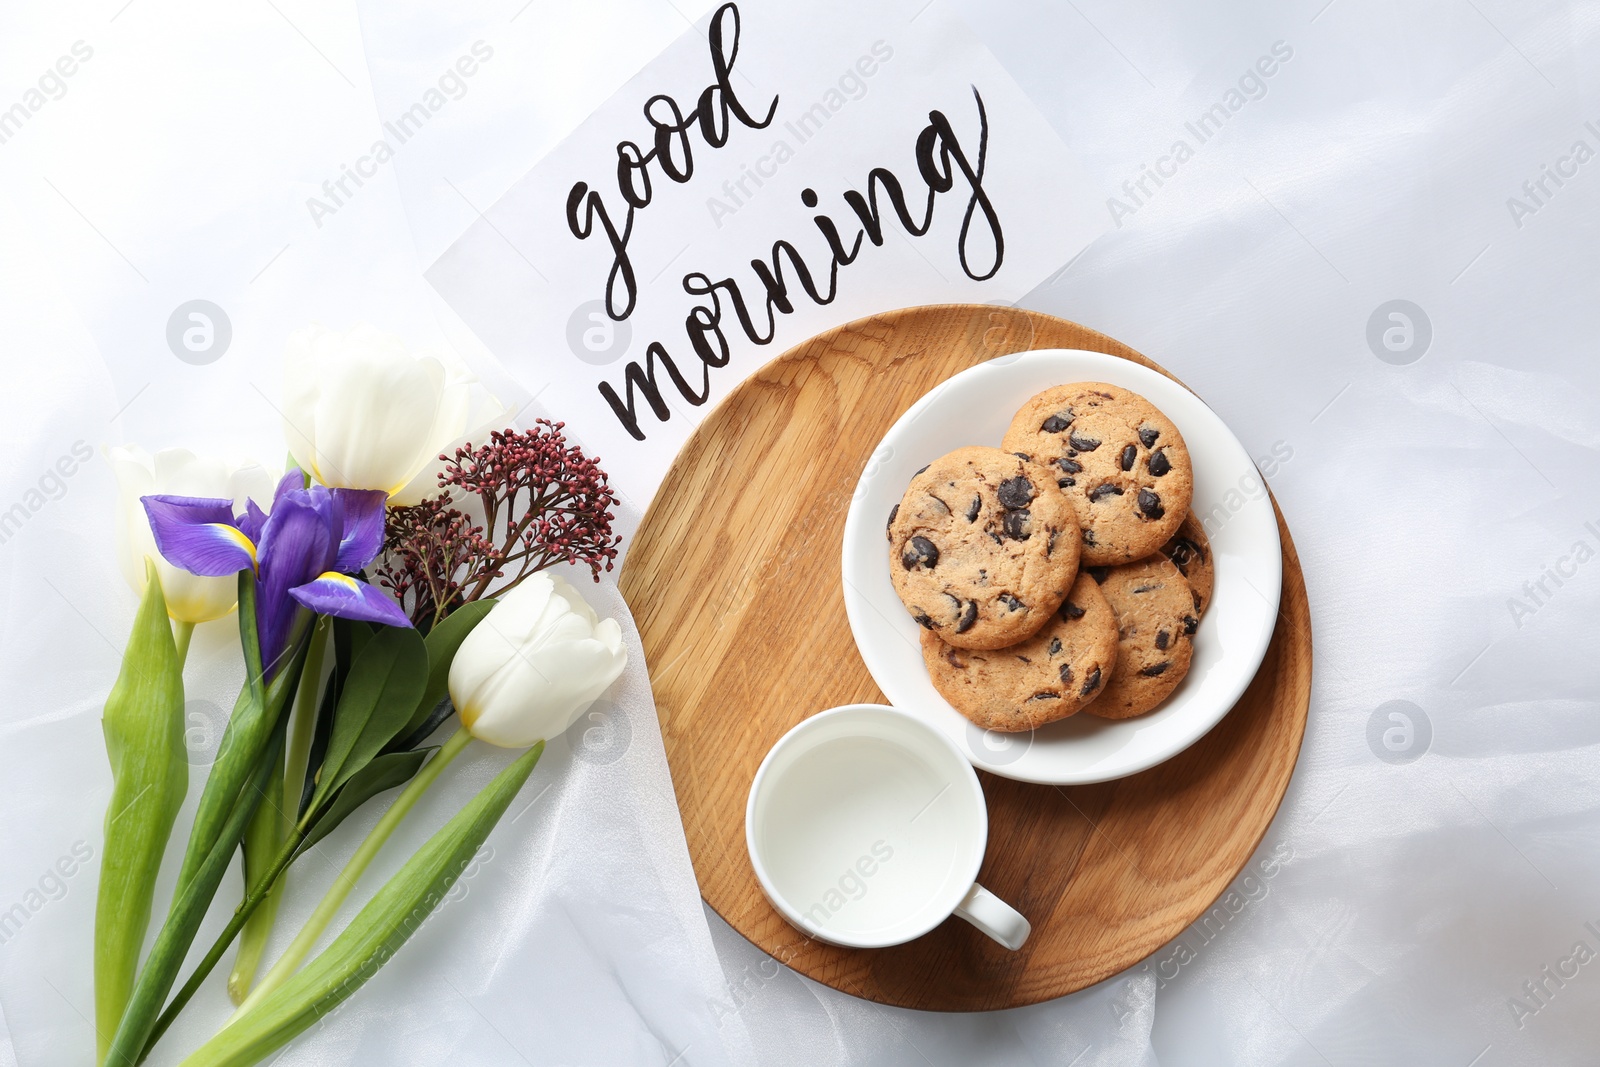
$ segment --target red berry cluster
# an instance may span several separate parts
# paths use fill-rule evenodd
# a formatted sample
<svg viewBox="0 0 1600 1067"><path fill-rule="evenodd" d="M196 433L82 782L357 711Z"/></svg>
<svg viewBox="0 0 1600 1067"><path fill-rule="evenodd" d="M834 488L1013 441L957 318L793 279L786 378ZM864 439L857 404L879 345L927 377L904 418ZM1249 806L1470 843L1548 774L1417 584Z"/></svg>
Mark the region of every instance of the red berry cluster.
<svg viewBox="0 0 1600 1067"><path fill-rule="evenodd" d="M611 532L615 497L602 468L563 436L564 423L538 419L534 429L495 431L484 446L465 445L448 457L438 482L443 492L412 507L390 509L387 520L385 558L377 569L377 580L392 591L419 625L431 625L463 603L505 593L531 574L558 562L589 564L596 581L602 568L612 570L620 537ZM483 516L481 524L453 504L458 500Z"/></svg>

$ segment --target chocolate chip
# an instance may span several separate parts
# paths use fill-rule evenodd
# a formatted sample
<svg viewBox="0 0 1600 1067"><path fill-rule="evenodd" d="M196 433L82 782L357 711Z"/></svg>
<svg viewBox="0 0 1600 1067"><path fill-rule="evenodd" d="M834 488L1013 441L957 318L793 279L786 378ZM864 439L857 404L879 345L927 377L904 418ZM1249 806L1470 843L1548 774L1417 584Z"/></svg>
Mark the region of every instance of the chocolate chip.
<svg viewBox="0 0 1600 1067"><path fill-rule="evenodd" d="M1141 594L1161 589L1164 583L1156 583L1149 583L1138 586L1132 589L1132 594Z"/></svg>
<svg viewBox="0 0 1600 1067"><path fill-rule="evenodd" d="M940 555L939 550L932 542L922 536L913 536L903 550L901 558L904 568L909 570L919 566L931 570L937 565Z"/></svg>
<svg viewBox="0 0 1600 1067"><path fill-rule="evenodd" d="M1056 460L1055 463L1063 472L1070 474L1080 473L1083 469L1082 465L1073 459L1064 457Z"/></svg>
<svg viewBox="0 0 1600 1067"><path fill-rule="evenodd" d="M1034 694L1028 698L1029 702L1051 699L1061 699L1061 694L1053 691L1041 691Z"/></svg>
<svg viewBox="0 0 1600 1067"><path fill-rule="evenodd" d="M1114 399L1113 394L1098 390L1091 390L1092 394L1098 396L1108 399Z"/></svg>
<svg viewBox="0 0 1600 1067"><path fill-rule="evenodd" d="M1074 487L1076 483L1074 478L1068 476L1057 479L1058 488L1065 488Z"/></svg>
<svg viewBox="0 0 1600 1067"><path fill-rule="evenodd" d="M1085 569L1098 584L1103 584L1108 579L1111 568L1107 566L1090 566Z"/></svg>
<svg viewBox="0 0 1600 1067"><path fill-rule="evenodd" d="M1031 534L1028 528L1030 517L1030 511L1024 508L1006 511L1002 520L1002 527L1007 535L1014 540L1021 541L1027 540Z"/></svg>
<svg viewBox="0 0 1600 1067"><path fill-rule="evenodd" d="M1032 660L1024 656L1018 655L1016 658L1022 663L1031 665Z"/></svg>
<svg viewBox="0 0 1600 1067"><path fill-rule="evenodd" d="M1048 537L1046 553L1047 557L1052 555L1059 534L1059 530L1051 529Z"/></svg>
<svg viewBox="0 0 1600 1067"><path fill-rule="evenodd" d="M1054 656L1059 654L1062 648L1062 644L1059 637L1053 637L1047 651L1047 655Z"/></svg>
<svg viewBox="0 0 1600 1067"><path fill-rule="evenodd" d="M1087 696L1094 692L1099 686L1101 681L1101 669L1097 666L1090 673L1087 677L1080 692L1080 696Z"/></svg>
<svg viewBox="0 0 1600 1067"><path fill-rule="evenodd" d="M1158 650L1166 650L1170 642L1170 635L1168 631L1164 630L1159 630L1155 639L1155 645Z"/></svg>
<svg viewBox="0 0 1600 1067"><path fill-rule="evenodd" d="M974 625L977 617L977 601L967 601L960 611L956 628L956 633L965 633Z"/></svg>
<svg viewBox="0 0 1600 1067"><path fill-rule="evenodd" d="M1151 519L1161 519L1164 514L1164 509L1161 505L1159 495L1147 489L1140 489L1137 496L1137 505L1140 511L1147 517Z"/></svg>
<svg viewBox="0 0 1600 1067"><path fill-rule="evenodd" d="M987 531L988 535L994 540L996 544L1003 545L1003 539L999 534L992 530Z"/></svg>
<svg viewBox="0 0 1600 1067"><path fill-rule="evenodd" d="M924 612L920 610L913 611L914 619L926 629L931 631L939 628L937 623L933 620Z"/></svg>
<svg viewBox="0 0 1600 1067"><path fill-rule="evenodd" d="M997 491L999 502L1006 508L1014 509L1027 507L1035 496L1034 488L1030 480L1024 476L1018 476L1001 481Z"/></svg>
<svg viewBox="0 0 1600 1067"><path fill-rule="evenodd" d="M1085 616L1086 610L1070 601L1065 601L1060 610L1060 615L1065 619L1071 621Z"/></svg>
<svg viewBox="0 0 1600 1067"><path fill-rule="evenodd" d="M1138 430L1138 435L1141 442L1146 448L1152 448L1159 436L1160 432L1158 429L1147 426L1141 426Z"/></svg>
<svg viewBox="0 0 1600 1067"><path fill-rule="evenodd" d="M1073 672L1070 664L1062 664L1059 669L1059 675L1061 682L1064 686L1069 686L1072 684Z"/></svg>
<svg viewBox="0 0 1600 1067"><path fill-rule="evenodd" d="M1124 494L1124 488L1108 483L1104 483L1091 489L1088 494L1089 502L1094 503L1112 495L1120 496Z"/></svg>
<svg viewBox="0 0 1600 1067"><path fill-rule="evenodd" d="M1187 578L1189 566L1196 561L1204 562L1204 554L1202 549L1194 542L1186 538L1176 538L1167 547L1166 554L1183 575Z"/></svg>
<svg viewBox="0 0 1600 1067"><path fill-rule="evenodd" d="M1069 441L1073 448L1082 452L1091 452L1100 447L1101 440L1076 433L1071 433L1069 437Z"/></svg>
<svg viewBox="0 0 1600 1067"><path fill-rule="evenodd" d="M1013 611L1022 610L1024 606L1022 601L1012 594L1008 592L999 593L998 599L1008 610Z"/></svg>
<svg viewBox="0 0 1600 1067"><path fill-rule="evenodd" d="M1026 461L1031 462L1033 457L1030 454L1022 452L1014 452L1011 454L1020 459Z"/></svg>
<svg viewBox="0 0 1600 1067"><path fill-rule="evenodd" d="M1194 604L1195 609L1198 613L1202 608L1202 599L1200 593L1194 590L1191 590L1191 594Z"/></svg>
<svg viewBox="0 0 1600 1067"><path fill-rule="evenodd" d="M892 508L886 524L886 535L892 542L892 537L889 532L897 516L899 505L897 502Z"/></svg>
<svg viewBox="0 0 1600 1067"><path fill-rule="evenodd" d="M1122 452L1120 465L1123 471L1127 471L1131 470L1137 455L1137 449L1135 445L1130 444L1125 446Z"/></svg>
<svg viewBox="0 0 1600 1067"><path fill-rule="evenodd" d="M1094 531L1089 529L1082 530L1082 539L1084 544L1092 546L1097 544Z"/></svg>
<svg viewBox="0 0 1600 1067"><path fill-rule="evenodd" d="M958 652L954 647L946 646L944 652L944 657L949 664L958 669L966 669L967 663L960 656Z"/></svg>
<svg viewBox="0 0 1600 1067"><path fill-rule="evenodd" d="M1147 465L1150 474L1159 477L1164 475L1171 470L1171 464L1164 449L1152 453ZM1130 468L1124 466L1125 470Z"/></svg>
<svg viewBox="0 0 1600 1067"><path fill-rule="evenodd" d="M914 472L913 478L921 474L927 470L932 464L926 464Z"/></svg>
<svg viewBox="0 0 1600 1067"><path fill-rule="evenodd" d="M1072 420L1070 415L1064 418L1058 414L1053 414L1042 423L1040 428L1042 432L1053 433L1059 433L1067 429Z"/></svg>
<svg viewBox="0 0 1600 1067"><path fill-rule="evenodd" d="M1141 676L1148 677L1155 677L1160 675L1165 672L1170 665L1170 661L1164 661L1143 668L1138 672Z"/></svg>
<svg viewBox="0 0 1600 1067"><path fill-rule="evenodd" d="M1184 630L1183 631L1185 635L1193 635L1197 628L1199 619L1194 616L1186 616L1183 617Z"/></svg>
<svg viewBox="0 0 1600 1067"><path fill-rule="evenodd" d="M981 496L975 494L967 509L966 514L967 521L974 522L978 516L981 510Z"/></svg>

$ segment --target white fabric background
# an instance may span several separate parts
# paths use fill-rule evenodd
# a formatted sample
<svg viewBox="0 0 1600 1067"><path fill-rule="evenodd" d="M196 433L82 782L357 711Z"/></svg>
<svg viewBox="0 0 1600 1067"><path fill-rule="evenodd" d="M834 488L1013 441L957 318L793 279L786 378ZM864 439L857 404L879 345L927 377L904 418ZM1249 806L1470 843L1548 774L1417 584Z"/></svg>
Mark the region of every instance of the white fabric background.
<svg viewBox="0 0 1600 1067"><path fill-rule="evenodd" d="M884 1009L833 993L774 966L699 905L638 660L607 707L549 754L465 890L359 998L278 1060L280 1064L1360 1064L1539 1065L1592 1059L1600 970L1573 948L1599 949L1600 827L1595 780L1598 567L1571 559L1577 541L1600 549L1595 460L1597 163L1590 161L1517 226L1506 201L1600 122L1600 14L1593 6L1495 0L1315 0L1277 5L957 2L957 7L1111 194L1153 162L1277 40L1294 58L1146 203L1025 304L1103 329L1162 362L1210 401L1257 457L1292 450L1271 478L1306 567L1318 652L1311 718L1298 772L1256 863L1273 860L1217 934L1191 932L1127 974L1062 1001L990 1016L935 1016ZM91 1048L89 950L96 861L57 883L45 873L80 840L96 849L108 783L97 721L134 605L111 560L111 474L99 457L29 497L74 442L243 447L271 460L283 452L272 404L283 337L308 321L373 321L422 343L452 344L510 404L528 399L422 282L422 270L495 199L707 5L478 2L450 6L105 0L87 5L9 7L0 43L0 107L7 107L79 39L95 54L0 150L1 509L23 501L30 518L0 545L0 811L0 907L43 901L0 947L1 1064L82 1063ZM303 201L472 40L492 35L496 61L345 208L316 229ZM225 307L235 333L225 357L201 368L174 359L163 339L168 315L194 296ZM1414 301L1432 323L1431 347L1409 366L1381 362L1366 343L1368 317L1393 298ZM376 883L504 758L478 751L416 813L370 877ZM229 706L236 673L225 623L196 635L190 698ZM1409 700L1430 725L1401 763L1380 759L1368 728L1380 705ZM365 825L352 825L302 866L279 928L291 931ZM173 1063L224 1015L218 982L151 1062ZM1568 576L1531 601L1523 588L1566 556Z"/></svg>

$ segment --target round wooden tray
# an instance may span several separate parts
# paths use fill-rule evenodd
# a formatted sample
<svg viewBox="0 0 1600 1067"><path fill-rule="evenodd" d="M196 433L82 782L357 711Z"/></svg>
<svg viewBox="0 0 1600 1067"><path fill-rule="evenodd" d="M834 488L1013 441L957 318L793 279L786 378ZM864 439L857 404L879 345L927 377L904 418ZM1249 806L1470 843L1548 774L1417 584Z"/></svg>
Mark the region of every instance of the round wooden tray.
<svg viewBox="0 0 1600 1067"><path fill-rule="evenodd" d="M784 964L833 988L878 1002L926 1010L971 1011L1010 1008L1069 994L1119 972L1170 941L1213 903L1253 853L1283 797L1301 745L1311 685L1311 638L1305 586L1290 535L1279 514L1284 574L1279 622L1260 672L1234 709L1193 747L1151 770L1110 783L1062 788L1021 783L981 773L991 829L980 880L1030 919L1034 932L1022 951L1010 953L955 917L908 945L859 951L815 941L785 922L762 895L746 852L743 818L749 785L765 752L791 726L823 708L855 702L885 702L854 647L841 596L840 556L843 519L859 476L885 431L916 399L959 370L1008 353L1039 348L1087 348L1162 368L1107 336L1050 316L998 306L948 305L905 309L856 321L812 338L772 361L731 393L686 442L646 514L626 557L619 584L639 626L693 865L706 901L740 933Z"/></svg>

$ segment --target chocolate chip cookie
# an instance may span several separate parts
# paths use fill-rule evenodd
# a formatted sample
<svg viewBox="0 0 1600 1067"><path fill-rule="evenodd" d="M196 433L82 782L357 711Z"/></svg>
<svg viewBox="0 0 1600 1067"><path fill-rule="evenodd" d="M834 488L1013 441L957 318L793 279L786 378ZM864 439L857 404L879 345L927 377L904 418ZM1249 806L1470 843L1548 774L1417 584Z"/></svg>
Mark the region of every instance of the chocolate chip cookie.
<svg viewBox="0 0 1600 1067"><path fill-rule="evenodd" d="M1111 719L1131 718L1153 710L1173 691L1189 670L1192 653L1192 638L1199 621L1194 608L1192 590L1174 563L1159 553L1141 561L1110 568L1087 568L1087 572L1097 581L1117 620L1119 639L1115 668L1101 698L1086 710L1092 714Z"/></svg>
<svg viewBox="0 0 1600 1067"><path fill-rule="evenodd" d="M1177 533L1162 548L1161 553L1172 561L1190 584L1194 597L1196 614L1202 614L1208 605L1214 588L1215 576L1210 546L1201 522L1192 510L1185 518Z"/></svg>
<svg viewBox="0 0 1600 1067"><path fill-rule="evenodd" d="M1100 697L1112 675L1118 644L1115 616L1100 589L1089 575L1080 574L1062 606L1036 634L1017 645L989 651L960 649L944 643L931 630L921 633L923 657L936 690L955 708L981 728L1007 732L1027 731L1072 715Z"/></svg>
<svg viewBox="0 0 1600 1067"><path fill-rule="evenodd" d="M1045 469L998 449L977 446L958 449L934 461L914 476L901 501L889 515L890 573L895 591L917 622L952 646L975 649L1000 648L1027 639L1049 620L1073 585L1079 554L1076 517Z"/></svg>
<svg viewBox="0 0 1600 1067"><path fill-rule="evenodd" d="M1085 564L1114 565L1141 559L1155 552L1175 534L1189 509L1192 493L1192 473L1189 455L1177 427L1144 397L1118 386L1093 382L1055 386L1032 397L1017 413L1003 440L1003 448L1051 467L1055 485L1072 501L1082 528L1082 558Z"/></svg>

